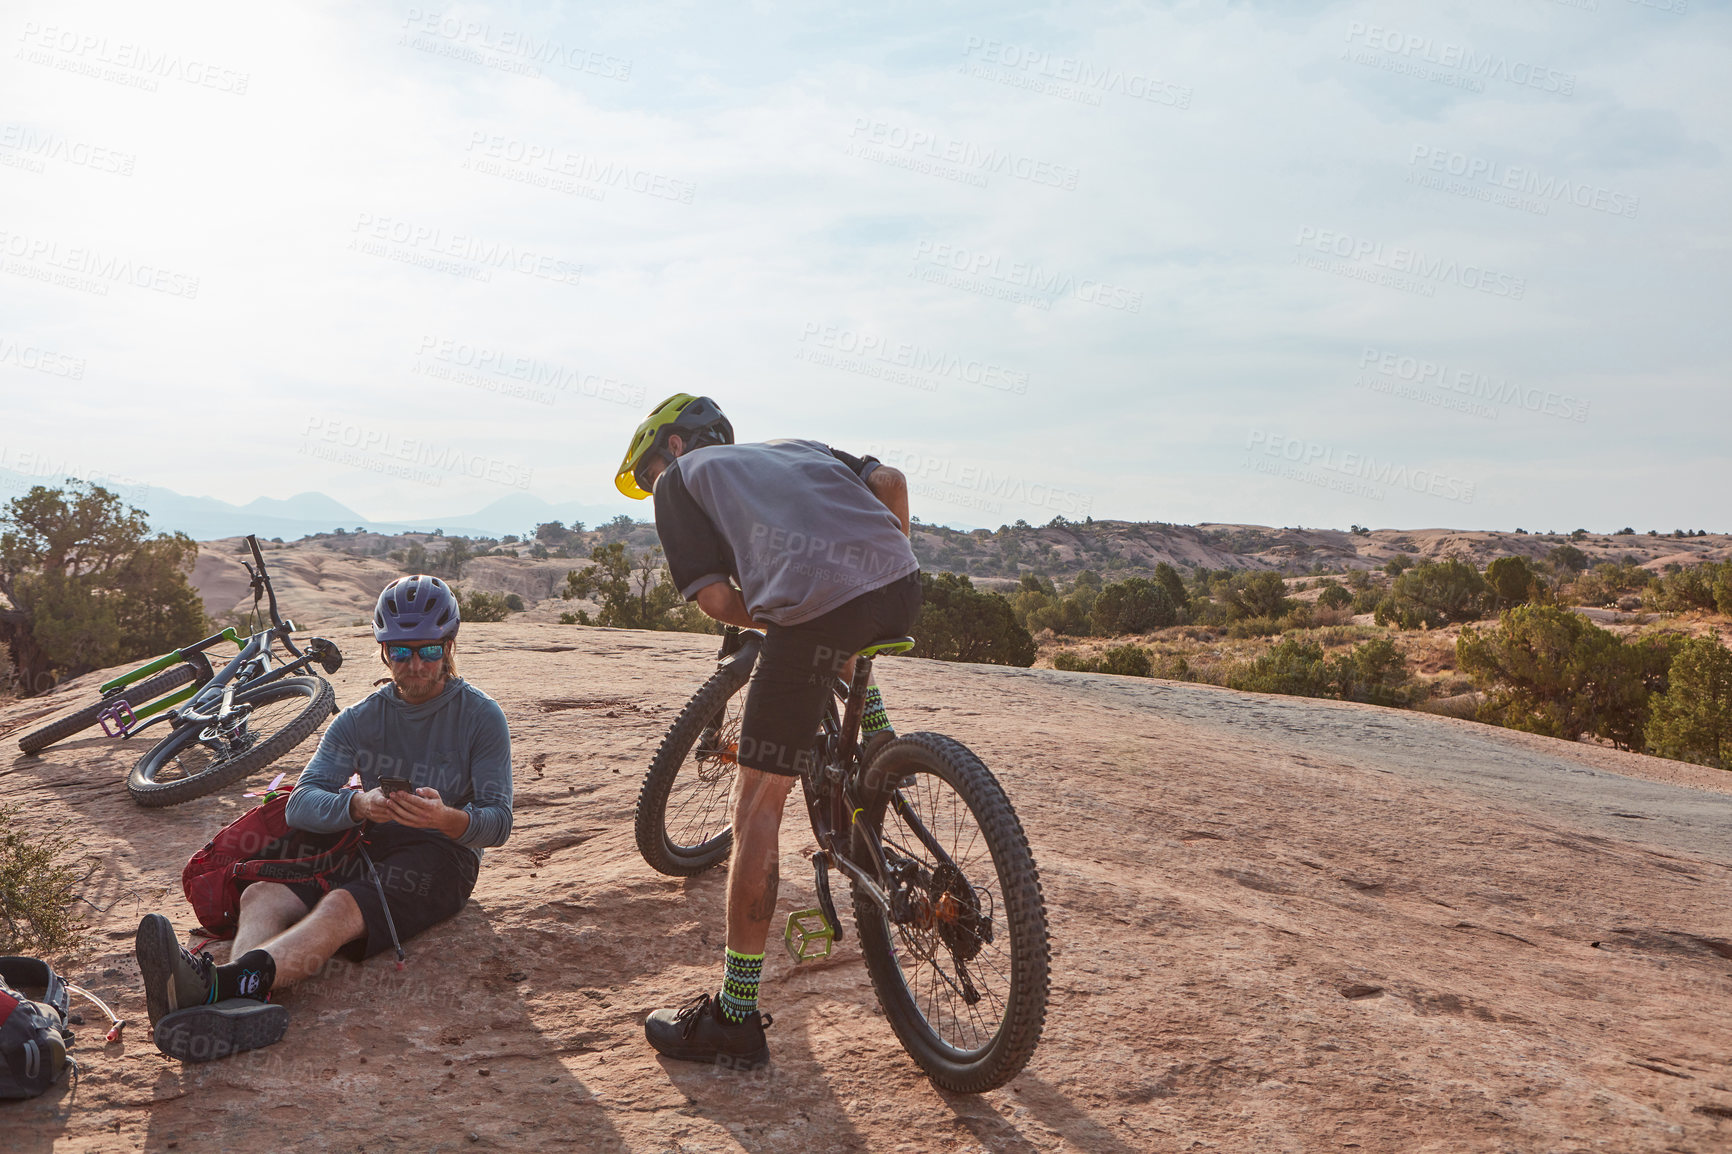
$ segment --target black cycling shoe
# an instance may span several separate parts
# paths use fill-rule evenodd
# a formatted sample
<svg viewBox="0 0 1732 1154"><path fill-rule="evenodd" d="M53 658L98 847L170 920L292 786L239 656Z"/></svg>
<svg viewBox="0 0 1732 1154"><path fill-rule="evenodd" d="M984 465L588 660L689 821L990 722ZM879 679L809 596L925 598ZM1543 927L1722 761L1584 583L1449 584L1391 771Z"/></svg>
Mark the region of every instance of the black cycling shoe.
<svg viewBox="0 0 1732 1154"><path fill-rule="evenodd" d="M235 998L173 1011L154 1025L153 1040L164 1056L190 1062L212 1061L281 1041L286 1031L287 1013L283 1005L244 998Z"/></svg>
<svg viewBox="0 0 1732 1154"><path fill-rule="evenodd" d="M209 954L202 952L195 955L184 949L171 923L162 915L150 914L142 918L135 937L135 950L146 993L148 1018L153 1027L165 1016L174 1011L206 1003L209 999L214 981L214 963Z"/></svg>
<svg viewBox="0 0 1732 1154"><path fill-rule="evenodd" d="M695 997L677 1009L662 1009L651 1014L645 1023L646 1036L652 1047L664 1056L680 1060L713 1062L718 1065L752 1068L767 1063L769 1056L764 1030L773 1024L773 1017L753 1011L741 1023L733 1023L722 1015L719 1000L708 993Z"/></svg>

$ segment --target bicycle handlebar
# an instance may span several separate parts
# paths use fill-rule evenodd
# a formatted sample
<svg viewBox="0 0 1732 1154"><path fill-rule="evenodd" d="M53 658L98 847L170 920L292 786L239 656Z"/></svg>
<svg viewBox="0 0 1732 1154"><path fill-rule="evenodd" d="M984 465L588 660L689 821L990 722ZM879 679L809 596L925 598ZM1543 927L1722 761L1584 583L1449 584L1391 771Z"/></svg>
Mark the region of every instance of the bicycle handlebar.
<svg viewBox="0 0 1732 1154"><path fill-rule="evenodd" d="M261 583L268 598L269 612L272 623L281 636L285 647L297 657L301 656L300 650L295 647L288 635L293 623L285 623L280 616L274 588L268 573L256 535L249 534L245 537L257 565L256 580Z"/></svg>

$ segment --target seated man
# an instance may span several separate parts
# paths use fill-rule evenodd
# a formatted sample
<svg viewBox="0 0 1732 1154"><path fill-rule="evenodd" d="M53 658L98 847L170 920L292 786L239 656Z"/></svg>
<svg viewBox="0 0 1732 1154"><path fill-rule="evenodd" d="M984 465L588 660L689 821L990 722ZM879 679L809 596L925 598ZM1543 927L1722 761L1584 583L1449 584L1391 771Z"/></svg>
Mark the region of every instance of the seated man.
<svg viewBox="0 0 1732 1154"><path fill-rule="evenodd" d="M228 965L183 949L168 918L153 913L141 920L135 944L156 1044L168 1056L201 1061L275 1043L288 1024L285 1007L264 1000L271 991L315 975L338 953L358 962L455 915L467 902L476 881L483 848L503 844L512 828L512 780L508 724L497 702L456 675L455 647L461 614L454 593L438 578L418 574L391 582L376 601L374 629L391 682L341 713L330 725L289 799L285 816L292 827L329 834L367 822L365 850L327 893L316 883L253 882L241 894L237 929ZM407 779L414 788L385 793L380 778ZM363 790L343 788L358 773Z"/></svg>
<svg viewBox="0 0 1732 1154"><path fill-rule="evenodd" d="M852 655L867 644L911 631L921 604L919 565L909 542L908 488L900 471L805 439L735 445L731 424L712 400L680 393L664 402L638 427L616 477L617 488L639 500L653 492L656 526L673 580L683 595L722 623L764 630L766 636L747 691L739 749L726 910L725 971L719 994L697 996L680 1008L658 1010L645 1021L649 1044L668 1058L755 1064L768 1058L757 992L778 888L779 827L790 788L810 762L830 684L852 675ZM894 735L877 689L870 688L862 721L865 760Z"/></svg>

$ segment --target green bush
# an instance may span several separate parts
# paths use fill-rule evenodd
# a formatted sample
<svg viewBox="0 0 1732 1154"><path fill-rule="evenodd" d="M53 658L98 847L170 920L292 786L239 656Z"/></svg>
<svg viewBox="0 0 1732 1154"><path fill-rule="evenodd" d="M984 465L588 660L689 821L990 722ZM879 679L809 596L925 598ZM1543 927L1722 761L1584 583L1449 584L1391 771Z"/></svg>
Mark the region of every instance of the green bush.
<svg viewBox="0 0 1732 1154"><path fill-rule="evenodd" d="M1189 595L1183 580L1175 569L1168 562L1161 562L1156 565L1154 572L1154 580L1167 594L1175 609L1181 612L1189 606Z"/></svg>
<svg viewBox="0 0 1732 1154"><path fill-rule="evenodd" d="M1401 554L1397 554L1384 565L1384 571L1392 577L1398 577L1415 563L1408 556Z"/></svg>
<svg viewBox="0 0 1732 1154"><path fill-rule="evenodd" d="M65 490L37 486L8 502L0 516L0 596L0 639L9 649L22 695L41 693L62 678L163 653L211 631L201 598L186 579L198 554L198 545L183 533L148 535L147 515L100 486L74 481Z"/></svg>
<svg viewBox="0 0 1732 1154"><path fill-rule="evenodd" d="M1639 592L1653 582L1653 576L1649 571L1629 561L1599 565L1581 574L1569 588L1569 595L1576 603L1595 606L1614 606L1623 595Z"/></svg>
<svg viewBox="0 0 1732 1154"><path fill-rule="evenodd" d="M1408 686L1411 679L1405 658L1390 638L1383 637L1366 642L1330 662L1329 676L1337 692L1344 700L1391 706L1406 705L1411 697Z"/></svg>
<svg viewBox="0 0 1732 1154"><path fill-rule="evenodd" d="M84 881L78 870L64 863L78 841L57 831L32 835L15 828L20 806L0 807L0 955L64 953L81 946L86 928L77 922L75 887Z"/></svg>
<svg viewBox="0 0 1732 1154"><path fill-rule="evenodd" d="M587 611L582 610L575 612L562 612L558 619L561 624L592 626L593 623Z"/></svg>
<svg viewBox="0 0 1732 1154"><path fill-rule="evenodd" d="M1588 569L1590 565L1589 557L1574 545L1560 544L1549 551L1545 559L1559 571L1567 570L1579 573Z"/></svg>
<svg viewBox="0 0 1732 1154"><path fill-rule="evenodd" d="M1663 575L1651 595L1644 594L1644 603L1666 612L1687 612L1693 610L1712 610L1717 607L1721 585L1732 568L1732 561L1724 564L1707 563L1674 570Z"/></svg>
<svg viewBox="0 0 1732 1154"><path fill-rule="evenodd" d="M1541 588L1540 579L1526 557L1510 556L1493 560L1486 570L1485 581L1494 609L1507 609L1536 600Z"/></svg>
<svg viewBox="0 0 1732 1154"><path fill-rule="evenodd" d="M1177 619L1177 609L1163 584L1141 578L1132 577L1103 587L1093 602L1091 619L1096 635L1109 636L1145 632L1151 629L1173 625Z"/></svg>
<svg viewBox="0 0 1732 1154"><path fill-rule="evenodd" d="M1488 695L1479 719L1515 729L1576 741L1586 732L1612 741L1621 748L1641 750L1650 694L1665 689L1666 671L1678 641L1663 636L1628 644L1574 612L1561 607L1528 605L1506 611L1496 626L1486 630L1465 629L1457 643L1457 665Z"/></svg>
<svg viewBox="0 0 1732 1154"><path fill-rule="evenodd" d="M1645 734L1648 751L1657 755L1732 770L1732 652L1713 638L1695 638L1681 644L1669 671L1669 688L1652 699Z"/></svg>
<svg viewBox="0 0 1732 1154"><path fill-rule="evenodd" d="M1089 659L1069 650L1061 650L1053 656L1053 665L1056 670L1079 672L1097 672L1100 664L1097 660Z"/></svg>
<svg viewBox="0 0 1732 1154"><path fill-rule="evenodd" d="M1317 604L1326 609L1344 609L1352 606L1355 599L1353 594L1343 586L1332 583L1324 587L1317 600Z"/></svg>
<svg viewBox="0 0 1732 1154"><path fill-rule="evenodd" d="M1398 625L1402 629L1437 628L1453 622L1473 620L1480 616L1487 589L1485 581L1473 566L1452 558L1439 562L1423 563L1397 577L1388 596L1379 602L1375 610L1377 625Z"/></svg>
<svg viewBox="0 0 1732 1154"><path fill-rule="evenodd" d="M461 617L464 622L497 622L505 620L511 612L508 596L481 590L469 590L461 593L459 598Z"/></svg>
<svg viewBox="0 0 1732 1154"><path fill-rule="evenodd" d="M1033 664L1036 648L1033 638L1016 618L1009 600L997 594L976 590L968 576L945 572L935 575L922 571L923 602L914 633L918 640L913 655L943 660L987 663L1026 667Z"/></svg>
<svg viewBox="0 0 1732 1154"><path fill-rule="evenodd" d="M513 612L521 612L525 611L525 604L521 596L518 593L512 592L505 595L505 602L507 609Z"/></svg>
<svg viewBox="0 0 1732 1154"><path fill-rule="evenodd" d="M1285 594L1285 581L1277 571L1255 571L1238 573L1214 582L1212 589L1213 596L1228 609L1228 620L1248 618L1279 618L1290 609L1291 604Z"/></svg>
<svg viewBox="0 0 1732 1154"><path fill-rule="evenodd" d="M1356 614L1374 612L1386 595L1384 591L1374 586L1369 586L1356 592L1353 596L1351 604L1352 611Z"/></svg>
<svg viewBox="0 0 1732 1154"><path fill-rule="evenodd" d="M1100 673L1140 677L1148 677L1152 675L1152 665L1149 652L1143 648L1132 644L1105 649L1099 662L1098 669Z"/></svg>
<svg viewBox="0 0 1732 1154"><path fill-rule="evenodd" d="M621 542L615 541L592 548L590 559L593 563L589 568L569 571L560 595L565 599L596 597L601 603L598 625L615 627L662 630L679 628L669 614L685 602L663 566L660 547L634 554ZM617 529L619 520L630 520L622 514L609 524Z"/></svg>
<svg viewBox="0 0 1732 1154"><path fill-rule="evenodd" d="M1251 661L1237 666L1229 671L1225 679L1227 687L1238 690L1315 697L1331 696L1329 671L1320 645L1288 637Z"/></svg>

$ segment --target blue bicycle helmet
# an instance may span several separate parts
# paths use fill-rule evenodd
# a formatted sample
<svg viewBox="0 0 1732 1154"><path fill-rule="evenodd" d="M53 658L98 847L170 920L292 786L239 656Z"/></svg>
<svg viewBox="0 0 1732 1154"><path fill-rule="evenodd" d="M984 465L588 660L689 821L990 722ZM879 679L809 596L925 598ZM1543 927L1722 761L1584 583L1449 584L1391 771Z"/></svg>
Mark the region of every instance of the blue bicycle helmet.
<svg viewBox="0 0 1732 1154"><path fill-rule="evenodd" d="M430 641L455 638L460 624L460 610L457 598L445 582L431 575L419 574L393 580L380 594L375 606L374 629L376 640L383 643Z"/></svg>

